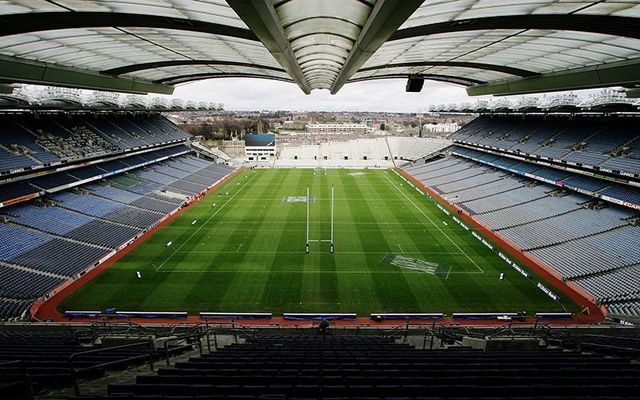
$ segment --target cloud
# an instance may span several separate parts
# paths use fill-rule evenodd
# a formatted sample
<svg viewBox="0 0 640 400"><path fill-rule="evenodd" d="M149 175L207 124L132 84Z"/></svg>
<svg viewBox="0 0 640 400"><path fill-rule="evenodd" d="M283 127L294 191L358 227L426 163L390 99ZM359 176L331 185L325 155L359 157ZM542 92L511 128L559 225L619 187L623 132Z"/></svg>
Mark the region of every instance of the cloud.
<svg viewBox="0 0 640 400"><path fill-rule="evenodd" d="M224 104L226 110L281 110L304 111L369 111L416 112L430 104L457 103L471 101L462 87L434 81L426 81L421 93L405 93L406 79L398 79L362 82L345 85L337 95L331 95L328 90L315 90L309 95L305 95L296 84L261 79L239 78L225 78L194 82L177 87L173 96L187 100L212 101Z"/></svg>

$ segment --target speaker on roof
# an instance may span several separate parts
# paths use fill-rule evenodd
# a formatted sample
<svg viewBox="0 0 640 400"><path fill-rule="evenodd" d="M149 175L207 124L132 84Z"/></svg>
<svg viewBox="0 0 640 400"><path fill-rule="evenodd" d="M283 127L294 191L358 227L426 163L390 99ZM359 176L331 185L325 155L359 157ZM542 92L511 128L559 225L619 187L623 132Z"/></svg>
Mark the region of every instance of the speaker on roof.
<svg viewBox="0 0 640 400"><path fill-rule="evenodd" d="M406 92L419 92L422 90L424 82L424 78L422 77L414 76L410 76L408 79L406 86Z"/></svg>

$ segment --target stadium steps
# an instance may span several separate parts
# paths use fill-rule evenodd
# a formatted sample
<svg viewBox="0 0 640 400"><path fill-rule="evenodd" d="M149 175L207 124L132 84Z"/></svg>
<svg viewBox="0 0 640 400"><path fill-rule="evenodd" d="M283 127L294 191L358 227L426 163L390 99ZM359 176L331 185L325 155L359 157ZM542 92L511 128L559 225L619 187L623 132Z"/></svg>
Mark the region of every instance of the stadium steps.
<svg viewBox="0 0 640 400"><path fill-rule="evenodd" d="M142 365L134 365L127 369L120 371L106 371L105 376L90 380L85 380L80 383L82 396L76 399L107 396L107 389L109 385L135 384L136 380L139 376L144 376L155 375L157 372L149 370L149 366L146 364ZM54 400L76 398L73 388L69 387L49 391L46 393L38 396L38 400ZM173 365L178 362L186 362L191 358L199 356L199 350L195 347L193 350L184 352L170 358L170 363ZM165 361L155 361L154 366L158 368L166 367Z"/></svg>
<svg viewBox="0 0 640 400"><path fill-rule="evenodd" d="M245 344L227 346L219 351L177 363L173 368L161 368L157 374L146 374L137 378L135 384L114 384L109 387L107 398L187 398L201 396L253 398L426 398L486 398L499 399L514 398L514 393L521 392L530 399L576 397L610 398L614 395L623 398L634 398L632 392L640 386L637 380L640 370L626 357L606 357L573 351L567 352L552 349L529 351L483 351L460 348L433 350L419 350L407 345L394 344L383 338L370 335L336 336L272 335L265 338L261 335Z"/></svg>
<svg viewBox="0 0 640 400"><path fill-rule="evenodd" d="M590 148L589 147L589 140L593 138L594 136L598 135L601 131L605 130L605 127L603 126L598 129L594 131L588 136L584 138L579 142L574 143L570 148L572 151L576 151L572 148L575 146L580 143L587 143L587 145L586 149Z"/></svg>
<svg viewBox="0 0 640 400"><path fill-rule="evenodd" d="M626 147L630 147L630 145L638 143L640 143L640 136L637 136L631 139L619 146L612 150L611 149L611 153L614 153L619 151Z"/></svg>

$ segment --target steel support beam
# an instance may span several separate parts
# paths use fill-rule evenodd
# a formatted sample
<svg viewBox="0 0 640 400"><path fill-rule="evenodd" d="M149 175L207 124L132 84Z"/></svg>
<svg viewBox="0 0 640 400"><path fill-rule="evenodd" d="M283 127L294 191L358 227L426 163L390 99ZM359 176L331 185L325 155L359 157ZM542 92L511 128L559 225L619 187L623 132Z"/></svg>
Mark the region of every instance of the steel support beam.
<svg viewBox="0 0 640 400"><path fill-rule="evenodd" d="M627 98L640 98L640 88L636 89L627 89L625 93L626 93Z"/></svg>
<svg viewBox="0 0 640 400"><path fill-rule="evenodd" d="M623 86L636 84L640 82L640 59L606 64L540 75L540 76L467 87L467 92L470 96L491 95L507 95L537 93L568 90L574 90L615 86Z"/></svg>
<svg viewBox="0 0 640 400"><path fill-rule="evenodd" d="M186 59L184 60L171 60L150 62L137 64L133 64L102 71L102 73L113 75L118 75L150 69L174 66L205 65L213 65L236 66L261 69L285 73L285 69L270 66L241 62L227 61L208 59L203 60L195 59Z"/></svg>
<svg viewBox="0 0 640 400"><path fill-rule="evenodd" d="M87 89L113 91L140 94L154 93L163 94L173 94L174 87L142 80L105 75L91 71L66 67L45 63L4 56L0 56L0 82L11 83L29 83L46 85L70 87Z"/></svg>
<svg viewBox="0 0 640 400"><path fill-rule="evenodd" d="M454 61L419 61L417 62L412 62L380 65L359 69L358 72L362 72L395 68L426 67L437 66L470 68L490 71L494 71L521 77L527 77L538 76L539 74L534 72L514 67L508 66L472 62Z"/></svg>
<svg viewBox="0 0 640 400"><path fill-rule="evenodd" d="M282 66L298 85L306 95L311 93L310 87L306 81L284 31L283 27L271 0L227 0L227 2Z"/></svg>
<svg viewBox="0 0 640 400"><path fill-rule="evenodd" d="M417 26L396 31L388 40L392 41L429 35L466 31L509 29L533 29L588 32L640 39L640 18L603 15L573 14L529 14L527 15L499 16L482 18L467 19Z"/></svg>
<svg viewBox="0 0 640 400"><path fill-rule="evenodd" d="M0 36L4 36L42 31L65 29L120 26L121 27L141 27L167 29L198 32L240 38L255 41L259 40L251 30L191 19L175 18L163 16L112 12L37 12L22 14L12 14L0 16Z"/></svg>
<svg viewBox="0 0 640 400"><path fill-rule="evenodd" d="M406 79L410 76L420 77L426 80L430 80L444 82L464 86L479 85L484 84L487 82L462 77L437 74L390 74L388 75L381 75L351 79L347 83L347 84L367 81L389 79Z"/></svg>
<svg viewBox="0 0 640 400"><path fill-rule="evenodd" d="M423 2L423 0L378 0L375 5L362 29L358 38L347 57L346 61L331 88L331 94L336 94L340 89L358 70L410 16Z"/></svg>
<svg viewBox="0 0 640 400"><path fill-rule="evenodd" d="M0 94L5 95L9 95L13 93L13 87L8 85L4 85L0 84Z"/></svg>
<svg viewBox="0 0 640 400"><path fill-rule="evenodd" d="M153 82L157 84L175 85L198 80L220 78L251 78L272 80L290 83L295 83L294 81L288 78L248 73L199 73L195 74L191 74L170 77Z"/></svg>

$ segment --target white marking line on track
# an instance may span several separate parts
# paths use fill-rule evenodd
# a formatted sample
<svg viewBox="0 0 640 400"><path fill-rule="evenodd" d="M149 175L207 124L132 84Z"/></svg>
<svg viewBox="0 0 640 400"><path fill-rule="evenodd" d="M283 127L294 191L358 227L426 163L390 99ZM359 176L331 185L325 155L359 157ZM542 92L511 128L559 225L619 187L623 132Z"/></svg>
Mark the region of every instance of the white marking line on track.
<svg viewBox="0 0 640 400"><path fill-rule="evenodd" d="M454 241L442 230L438 224L437 224L405 193L386 175L383 176L396 188L396 190L400 193L424 216L429 220L431 224L435 226L442 234L444 236L461 252L470 260L472 264L478 268L484 274L484 270L465 252L460 248L458 244Z"/></svg>
<svg viewBox="0 0 640 400"><path fill-rule="evenodd" d="M237 194L241 192L252 179L257 175L253 175L250 179L246 180L243 186L230 197L221 207L217 208L215 212L186 239L181 245L177 247L175 251L168 256L155 270L156 273L163 267L165 263L171 259L185 244L203 228L209 223L211 219L221 211Z"/></svg>

